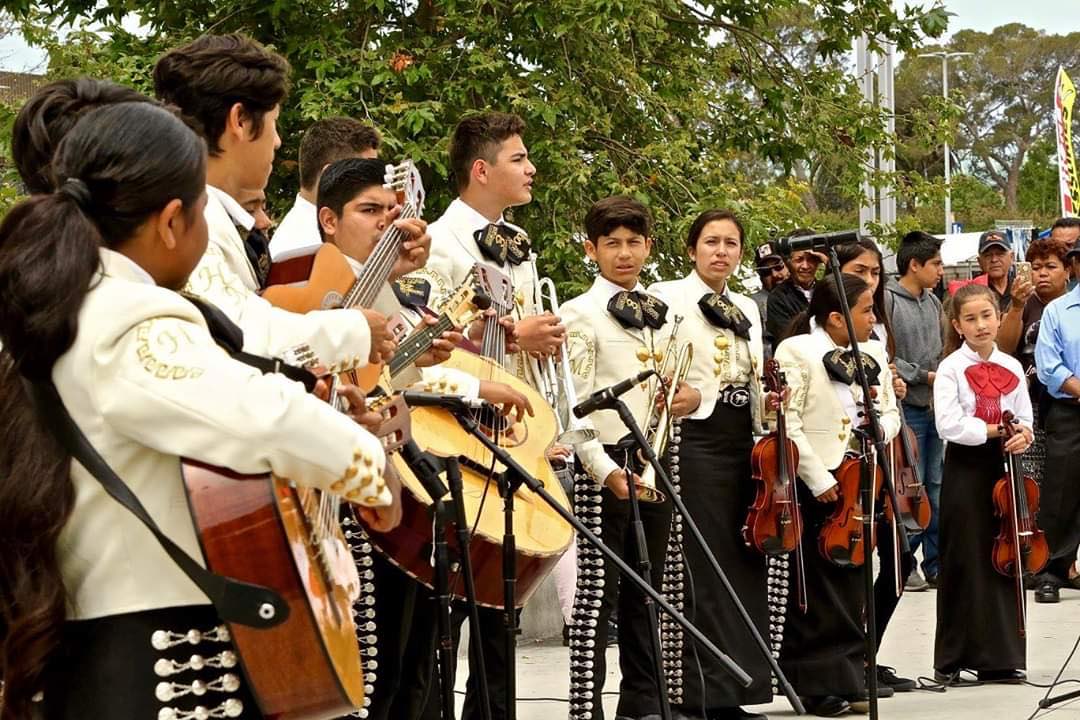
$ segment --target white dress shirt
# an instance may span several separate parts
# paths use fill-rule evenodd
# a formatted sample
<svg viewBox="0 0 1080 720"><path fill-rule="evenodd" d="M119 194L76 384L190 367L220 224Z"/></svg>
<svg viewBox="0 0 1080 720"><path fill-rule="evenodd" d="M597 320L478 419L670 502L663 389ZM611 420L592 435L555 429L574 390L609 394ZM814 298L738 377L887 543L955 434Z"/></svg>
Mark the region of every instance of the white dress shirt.
<svg viewBox="0 0 1080 720"><path fill-rule="evenodd" d="M933 388L934 405L936 424L939 436L945 441L968 446L978 446L987 442L986 422L975 416L976 399L965 375L966 368L984 361L980 355L969 347L966 341L961 347L942 360L938 368ZM1033 411L1022 366L1015 358L1000 351L995 346L987 361L1000 365L1015 374L1018 379L1017 387L1011 392L1000 397L1001 411L1011 410L1021 425L1029 428L1033 427Z"/></svg>
<svg viewBox="0 0 1080 720"><path fill-rule="evenodd" d="M294 204L275 229L269 247L272 261L277 262L284 259L315 253L322 243L318 225L317 208L314 204L297 194Z"/></svg>
<svg viewBox="0 0 1080 720"><path fill-rule="evenodd" d="M365 505L388 505L392 497L381 480L385 461L380 441L347 417L280 375L266 375L229 357L213 340L198 309L178 294L153 284L145 272L125 255L102 249L102 274L91 285L78 317L78 332L74 345L54 365L52 378L69 413L107 463L130 487L166 535L198 561L202 556L192 521L181 476L180 458L189 457L244 473L274 473L297 484L335 491ZM71 476L75 492L74 509L57 542L63 578L69 597L69 618L82 619L173 606L204 604L210 602L168 557L147 528L111 497L79 463L72 463Z"/></svg>

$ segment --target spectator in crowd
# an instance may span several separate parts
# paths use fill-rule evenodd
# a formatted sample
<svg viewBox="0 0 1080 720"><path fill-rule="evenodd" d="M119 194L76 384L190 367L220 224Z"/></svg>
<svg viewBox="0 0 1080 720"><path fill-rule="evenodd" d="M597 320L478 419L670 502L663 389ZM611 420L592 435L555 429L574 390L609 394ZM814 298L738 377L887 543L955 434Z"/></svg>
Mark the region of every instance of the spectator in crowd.
<svg viewBox="0 0 1080 720"><path fill-rule="evenodd" d="M826 260L821 254L811 250L796 250L783 260L790 275L787 279L777 284L770 293L767 308L766 335L771 338L774 347L787 336L789 326L794 318L809 307L809 300L816 282L818 267ZM789 236L793 238L812 235L813 231L806 229L798 229Z"/></svg>
<svg viewBox="0 0 1080 720"><path fill-rule="evenodd" d="M1037 579L1035 602L1054 603L1059 601L1059 589L1075 577L1075 560L1080 539L1080 464L1075 461L1080 448L1080 361L1080 288L1075 288L1045 306L1042 314L1035 347L1036 374L1050 396L1045 416L1046 467L1053 468L1053 472L1044 474L1039 519L1050 549L1051 559L1044 571ZM1075 275L1080 269L1080 248L1074 245L1065 252Z"/></svg>
<svg viewBox="0 0 1080 720"><path fill-rule="evenodd" d="M1034 440L1024 457L1028 471L1041 486L1043 482L1045 454L1045 420L1051 398L1037 376L1035 357L1035 349L1043 313L1046 306L1067 292L1069 275L1067 255L1072 245L1061 239L1055 239L1055 233L1051 233L1051 237L1033 242L1027 251L1026 258L1031 264L1034 289L1024 306L1022 314L1010 313L999 331L998 344L1000 350L1014 355L1021 363L1026 375L1034 413Z"/></svg>
<svg viewBox="0 0 1080 720"><path fill-rule="evenodd" d="M990 230L981 234L978 246L978 263L984 275L976 280L980 283L988 285L998 298L999 308L1002 313L1008 312L1012 303L1015 288L1011 273L1014 257L1011 241L1002 230ZM1019 302L1021 309L1026 299L1026 295Z"/></svg>
<svg viewBox="0 0 1080 720"><path fill-rule="evenodd" d="M767 304L770 293L780 283L788 279L790 273L782 257L770 241L761 245L755 250L756 268L761 284L761 289L751 295L757 306L764 327L767 317ZM764 339L766 354L771 356L771 348L774 340L766 334Z"/></svg>
<svg viewBox="0 0 1080 720"><path fill-rule="evenodd" d="M942 333L942 305L933 291L944 275L940 250L942 241L926 233L915 231L904 236L897 255L897 267L900 277L887 285L885 307L891 322L895 348L894 362L898 373L907 384L907 392L900 410L917 438L919 454L919 472L932 508L931 523L925 531L911 539L912 552L922 547L922 576L917 570L912 572L907 583L908 590L924 590L928 585L936 586L939 569L938 546L938 523L943 463L943 446L937 432L932 404L933 384L943 348Z"/></svg>
<svg viewBox="0 0 1080 720"><path fill-rule="evenodd" d="M1057 219L1051 228L1050 234L1050 238L1066 243L1070 247L1076 244L1078 239L1080 239L1080 218L1074 217L1063 217Z"/></svg>

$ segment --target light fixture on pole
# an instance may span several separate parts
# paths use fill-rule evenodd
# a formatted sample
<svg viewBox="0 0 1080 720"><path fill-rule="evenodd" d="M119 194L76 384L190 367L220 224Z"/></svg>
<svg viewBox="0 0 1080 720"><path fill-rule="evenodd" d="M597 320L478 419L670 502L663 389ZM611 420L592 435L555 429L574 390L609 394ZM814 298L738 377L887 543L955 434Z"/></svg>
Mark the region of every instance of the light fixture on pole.
<svg viewBox="0 0 1080 720"><path fill-rule="evenodd" d="M951 199L951 157L948 139L944 145L945 207L945 235L950 232L952 224ZM972 55L972 52L957 52L937 51L939 52L922 53L918 57L941 57L942 64L943 97L948 100L949 87L948 72L948 60L952 58Z"/></svg>

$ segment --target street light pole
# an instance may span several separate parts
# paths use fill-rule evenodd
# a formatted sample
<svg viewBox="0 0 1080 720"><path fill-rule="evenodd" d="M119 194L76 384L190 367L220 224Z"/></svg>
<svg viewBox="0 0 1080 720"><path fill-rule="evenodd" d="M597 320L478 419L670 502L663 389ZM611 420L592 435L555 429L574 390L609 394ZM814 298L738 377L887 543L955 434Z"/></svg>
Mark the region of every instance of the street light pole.
<svg viewBox="0 0 1080 720"><path fill-rule="evenodd" d="M946 138L944 145L944 168L945 190L945 224L944 233L949 234L952 223L951 200L951 156L949 143ZM922 54L918 57L941 57L942 64L943 97L947 102L949 93L948 61L952 57L971 56L972 52L951 52L942 51Z"/></svg>

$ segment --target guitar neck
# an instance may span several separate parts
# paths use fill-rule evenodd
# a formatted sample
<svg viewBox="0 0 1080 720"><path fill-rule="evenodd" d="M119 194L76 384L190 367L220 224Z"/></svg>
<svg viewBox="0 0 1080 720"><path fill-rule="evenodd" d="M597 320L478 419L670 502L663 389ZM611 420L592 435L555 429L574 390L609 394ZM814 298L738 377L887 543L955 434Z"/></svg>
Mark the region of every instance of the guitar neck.
<svg viewBox="0 0 1080 720"><path fill-rule="evenodd" d="M344 299L342 306L346 308L363 307L372 307L382 287L387 281L396 259L407 237L406 233L392 224L376 244L358 277ZM402 208L401 218L412 218L418 216L415 207L409 204Z"/></svg>
<svg viewBox="0 0 1080 720"><path fill-rule="evenodd" d="M395 377L431 347L434 341L446 331L453 329L453 321L444 313L439 316L435 324L427 326L411 335L402 342L388 364L388 368L391 378Z"/></svg>

